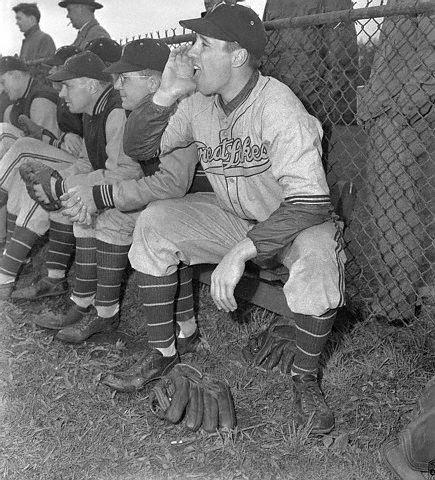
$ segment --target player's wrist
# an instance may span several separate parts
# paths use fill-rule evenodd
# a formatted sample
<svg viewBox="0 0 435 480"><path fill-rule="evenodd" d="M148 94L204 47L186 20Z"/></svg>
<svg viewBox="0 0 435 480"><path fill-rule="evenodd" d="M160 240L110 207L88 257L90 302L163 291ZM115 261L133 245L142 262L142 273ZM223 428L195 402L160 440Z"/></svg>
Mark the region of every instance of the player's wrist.
<svg viewBox="0 0 435 480"><path fill-rule="evenodd" d="M159 88L155 93L153 97L153 102L157 105L167 107L174 105L177 101L179 97L175 92L173 92Z"/></svg>

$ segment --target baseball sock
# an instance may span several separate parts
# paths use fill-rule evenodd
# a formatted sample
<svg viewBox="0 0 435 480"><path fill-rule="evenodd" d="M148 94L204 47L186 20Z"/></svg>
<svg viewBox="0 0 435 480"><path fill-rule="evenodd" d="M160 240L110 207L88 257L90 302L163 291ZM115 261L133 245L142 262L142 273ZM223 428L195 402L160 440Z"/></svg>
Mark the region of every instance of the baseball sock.
<svg viewBox="0 0 435 480"><path fill-rule="evenodd" d="M109 244L97 239L96 244L97 276L98 280L95 301L95 306L99 316L105 318L109 318L115 315L119 310L119 299L122 280L128 261L128 253L131 246L115 245Z"/></svg>
<svg viewBox="0 0 435 480"><path fill-rule="evenodd" d="M49 278L58 279L65 277L67 266L75 247L75 239L72 224L63 224L51 220L50 225L49 239L46 265Z"/></svg>
<svg viewBox="0 0 435 480"><path fill-rule="evenodd" d="M173 356L176 352L175 348L174 325L173 319L174 313L174 300L177 292L178 280L178 272L162 277L157 277L138 272L138 279L139 299L147 324L148 341L151 347L155 348L161 352L164 356Z"/></svg>
<svg viewBox="0 0 435 480"><path fill-rule="evenodd" d="M76 305L86 308L93 302L97 288L97 274L96 251L96 242L95 238L76 238L76 245L75 272L75 279L74 286L71 298Z"/></svg>
<svg viewBox="0 0 435 480"><path fill-rule="evenodd" d="M292 375L317 374L320 356L327 341L333 325L336 315L336 309L327 311L323 316L311 316L299 314L295 315L296 319L296 343L297 349L293 365L291 371Z"/></svg>
<svg viewBox="0 0 435 480"><path fill-rule="evenodd" d="M17 216L8 212L7 211L6 223L6 227L7 231L6 232L6 242L5 251L10 240L12 236L15 229L16 224Z"/></svg>
<svg viewBox="0 0 435 480"><path fill-rule="evenodd" d="M19 270L26 258L33 245L38 237L38 235L26 228L16 226L12 236L7 244L3 257L0 262L0 273L15 278Z"/></svg>
<svg viewBox="0 0 435 480"><path fill-rule="evenodd" d="M180 330L178 337L181 338L187 338L194 334L197 328L197 323L194 316L193 305L192 274L192 268L189 266L181 263L178 270L179 287L175 299L175 317Z"/></svg>

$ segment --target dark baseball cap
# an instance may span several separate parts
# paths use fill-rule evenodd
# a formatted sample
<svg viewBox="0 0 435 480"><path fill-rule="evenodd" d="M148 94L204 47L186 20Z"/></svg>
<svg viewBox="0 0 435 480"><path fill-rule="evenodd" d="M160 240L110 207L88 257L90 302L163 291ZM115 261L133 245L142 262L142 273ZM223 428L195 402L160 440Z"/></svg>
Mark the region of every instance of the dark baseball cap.
<svg viewBox="0 0 435 480"><path fill-rule="evenodd" d="M2 75L10 71L28 71L28 69L25 63L17 57L13 56L6 56L0 58L0 75Z"/></svg>
<svg viewBox="0 0 435 480"><path fill-rule="evenodd" d="M63 65L68 58L81 52L79 48L72 45L63 46L56 50L56 52L50 57L44 60L44 64L51 66L58 66Z"/></svg>
<svg viewBox="0 0 435 480"><path fill-rule="evenodd" d="M81 4L90 6L94 9L99 9L104 7L100 4L93 0L65 0L58 3L59 6L65 8L69 5L74 4Z"/></svg>
<svg viewBox="0 0 435 480"><path fill-rule="evenodd" d="M125 45L120 60L109 67L104 71L108 73L122 73L139 71L149 69L163 72L165 66L169 56L170 50L166 43L162 41L148 38L135 40Z"/></svg>
<svg viewBox="0 0 435 480"><path fill-rule="evenodd" d="M221 3L204 16L205 17L179 21L180 25L197 33L202 35L221 40L232 42L237 42L239 45L257 58L260 58L264 52L266 41L266 33L262 22L256 13L250 8L236 4L231 4Z"/></svg>
<svg viewBox="0 0 435 480"><path fill-rule="evenodd" d="M106 66L102 60L95 54L88 51L84 51L67 59L63 66L55 73L46 77L51 81L62 81L84 77L91 78L103 81L110 82L112 77L104 72Z"/></svg>
<svg viewBox="0 0 435 480"><path fill-rule="evenodd" d="M99 56L101 60L110 64L115 62L119 60L122 52L122 48L120 44L114 40L106 37L102 37L89 41L86 45L84 49L85 50L92 52Z"/></svg>

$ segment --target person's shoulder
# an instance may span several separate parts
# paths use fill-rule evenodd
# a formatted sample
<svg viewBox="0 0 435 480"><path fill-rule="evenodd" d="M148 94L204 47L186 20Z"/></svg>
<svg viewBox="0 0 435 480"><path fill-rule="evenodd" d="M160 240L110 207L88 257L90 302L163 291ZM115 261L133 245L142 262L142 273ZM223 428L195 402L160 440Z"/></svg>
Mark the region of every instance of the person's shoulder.
<svg viewBox="0 0 435 480"><path fill-rule="evenodd" d="M100 38L102 37L111 38L110 34L107 32L108 31L97 22L91 26L90 31L92 36L95 36L95 38Z"/></svg>
<svg viewBox="0 0 435 480"><path fill-rule="evenodd" d="M196 92L184 98L178 103L178 108L189 112L193 116L195 116L206 110L212 106L215 100L215 96L206 96L198 92Z"/></svg>

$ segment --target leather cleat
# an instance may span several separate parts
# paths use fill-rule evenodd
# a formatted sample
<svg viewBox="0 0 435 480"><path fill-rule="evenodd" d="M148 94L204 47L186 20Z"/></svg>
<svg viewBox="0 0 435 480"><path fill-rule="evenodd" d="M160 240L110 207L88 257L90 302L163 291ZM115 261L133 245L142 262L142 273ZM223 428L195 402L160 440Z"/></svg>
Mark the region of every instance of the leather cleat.
<svg viewBox="0 0 435 480"><path fill-rule="evenodd" d="M55 338L68 343L80 343L86 340L94 334L109 332L116 330L119 324L119 314L115 314L113 317L105 318L100 317L94 312L82 316L80 320L75 323L60 330L57 334Z"/></svg>
<svg viewBox="0 0 435 480"><path fill-rule="evenodd" d="M183 355L189 353L193 353L197 352L198 348L201 344L202 340L201 341L201 337L198 327L191 336L183 338L177 337L176 342L176 347L179 355Z"/></svg>
<svg viewBox="0 0 435 480"><path fill-rule="evenodd" d="M318 383L316 375L311 374L297 375L292 376L294 384L295 421L297 425L303 426L308 425L310 429L310 433L316 435L322 435L330 433L333 429L335 425L334 415L331 410L327 405L323 394Z"/></svg>
<svg viewBox="0 0 435 480"><path fill-rule="evenodd" d="M43 313L33 320L34 323L39 326L44 328L58 330L63 329L78 322L87 314L91 311L91 307L83 308L73 304L69 309L66 314L56 314L52 312Z"/></svg>
<svg viewBox="0 0 435 480"><path fill-rule="evenodd" d="M15 282L11 282L6 284L0 285L0 300L6 301L7 300L11 297L11 294L14 288L15 284Z"/></svg>
<svg viewBox="0 0 435 480"><path fill-rule="evenodd" d="M53 279L46 277L42 277L29 286L15 290L11 296L11 298L19 300L37 300L41 298L63 295L69 291L67 280L65 278L61 279Z"/></svg>
<svg viewBox="0 0 435 480"><path fill-rule="evenodd" d="M124 392L131 392L139 390L143 388L149 383L158 379L170 371L174 366L180 362L178 353L170 357L165 357L157 350L153 350L149 356L135 364L126 371L121 373L112 373L103 378L101 382L117 391Z"/></svg>

